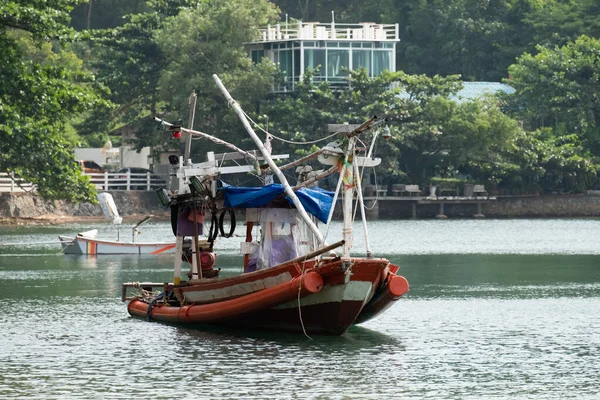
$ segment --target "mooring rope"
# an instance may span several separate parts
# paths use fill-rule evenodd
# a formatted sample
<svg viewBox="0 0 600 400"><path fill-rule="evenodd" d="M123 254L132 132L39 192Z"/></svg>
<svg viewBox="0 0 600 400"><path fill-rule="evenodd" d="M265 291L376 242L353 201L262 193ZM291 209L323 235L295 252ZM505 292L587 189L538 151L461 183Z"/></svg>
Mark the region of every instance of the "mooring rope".
<svg viewBox="0 0 600 400"><path fill-rule="evenodd" d="M307 258L308 254L307 252L304 259L302 262L302 267L300 279L300 283L299 287L297 300L299 316L300 323L304 334L308 339L313 340L312 337L310 337L306 331L304 323L302 318L301 301L301 297L302 281L304 276L305 270L305 265Z"/></svg>

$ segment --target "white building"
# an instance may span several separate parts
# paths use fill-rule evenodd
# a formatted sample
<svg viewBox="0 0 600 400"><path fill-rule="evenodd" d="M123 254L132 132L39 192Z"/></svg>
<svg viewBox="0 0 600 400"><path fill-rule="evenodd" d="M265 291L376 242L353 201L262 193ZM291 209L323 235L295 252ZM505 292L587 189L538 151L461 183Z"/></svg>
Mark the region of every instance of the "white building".
<svg viewBox="0 0 600 400"><path fill-rule="evenodd" d="M274 89L275 92L293 91L296 85L302 78L307 68L318 69L313 78L313 82L318 84L323 81L329 82L332 87L341 89L348 86L348 71L365 68L371 77L379 76L385 70L395 72L396 44L399 40L399 24L381 24L369 23L349 24L298 22L281 24L262 29L260 39L247 45L250 56L256 64L264 57L277 64L286 81Z"/></svg>

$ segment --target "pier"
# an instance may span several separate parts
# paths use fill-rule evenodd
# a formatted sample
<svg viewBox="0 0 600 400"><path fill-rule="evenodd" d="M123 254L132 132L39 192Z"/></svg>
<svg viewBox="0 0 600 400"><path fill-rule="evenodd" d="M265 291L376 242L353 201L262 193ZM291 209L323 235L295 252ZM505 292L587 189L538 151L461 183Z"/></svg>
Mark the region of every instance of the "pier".
<svg viewBox="0 0 600 400"><path fill-rule="evenodd" d="M414 219L431 217L439 219L444 219L448 218L448 208L452 216L480 218L484 218L483 207L487 204L496 200L496 197L446 197L400 196L370 196L364 198L368 218L375 219L380 219L397 218L401 217Z"/></svg>

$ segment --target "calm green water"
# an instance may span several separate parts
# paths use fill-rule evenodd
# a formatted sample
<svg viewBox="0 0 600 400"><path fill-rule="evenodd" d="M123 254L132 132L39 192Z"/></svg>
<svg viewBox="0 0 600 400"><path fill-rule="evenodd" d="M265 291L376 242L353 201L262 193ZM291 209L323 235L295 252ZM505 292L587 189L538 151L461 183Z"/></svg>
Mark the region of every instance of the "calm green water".
<svg viewBox="0 0 600 400"><path fill-rule="evenodd" d="M60 255L57 243L38 243L55 240L57 235L86 230L94 226L74 225L39 227L0 227L0 398L88 398L332 399L445 398L468 399L509 398L600 398L600 220L564 220L466 221L377 221L370 226L373 251L398 263L411 284L410 294L393 306L386 314L339 337L318 337L212 329L202 331L130 319L119 296L122 281L168 281L172 272L170 257L109 256L93 258ZM232 274L238 269L237 240L220 242L219 264ZM149 224L141 238L152 240L170 235L168 224ZM103 225L99 236L114 237L113 226ZM357 249L361 251L363 240L357 237Z"/></svg>

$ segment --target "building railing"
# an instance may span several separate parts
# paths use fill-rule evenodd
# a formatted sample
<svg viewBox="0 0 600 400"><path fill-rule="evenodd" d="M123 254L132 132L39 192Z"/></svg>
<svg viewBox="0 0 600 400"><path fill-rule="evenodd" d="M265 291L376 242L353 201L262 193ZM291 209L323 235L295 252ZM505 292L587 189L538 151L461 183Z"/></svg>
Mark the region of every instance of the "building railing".
<svg viewBox="0 0 600 400"><path fill-rule="evenodd" d="M279 24L260 29L260 38L253 43L288 40L348 40L395 41L399 41L399 24L380 24L370 23L348 24L326 23L307 23L300 22L296 23L291 23Z"/></svg>
<svg viewBox="0 0 600 400"><path fill-rule="evenodd" d="M166 186L165 180L149 172L145 173L133 173L129 172L113 173L105 172L103 173L84 173L84 175L90 177L90 182L95 185L98 190L147 190L145 191L155 190Z"/></svg>
<svg viewBox="0 0 600 400"><path fill-rule="evenodd" d="M151 173L113 173L106 172L102 173L96 173L82 174L90 177L90 182L95 186L97 190L143 190L147 191L154 190L167 186L165 180ZM0 192L28 192L35 191L35 187L33 184L14 177L13 173L0 173Z"/></svg>
<svg viewBox="0 0 600 400"><path fill-rule="evenodd" d="M27 192L34 191L35 189L34 185L21 179L15 178L13 173L12 172L8 173L0 173L0 192Z"/></svg>

